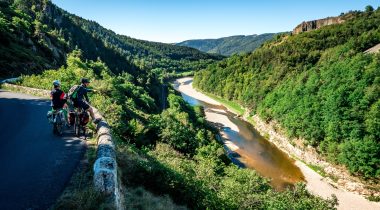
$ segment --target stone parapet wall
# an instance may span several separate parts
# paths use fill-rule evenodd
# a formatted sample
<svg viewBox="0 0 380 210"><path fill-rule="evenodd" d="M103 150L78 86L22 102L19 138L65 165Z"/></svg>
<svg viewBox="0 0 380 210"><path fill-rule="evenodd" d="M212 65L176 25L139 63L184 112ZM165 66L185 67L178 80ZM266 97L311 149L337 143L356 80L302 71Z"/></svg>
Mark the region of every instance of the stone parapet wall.
<svg viewBox="0 0 380 210"><path fill-rule="evenodd" d="M97 190L111 196L115 201L116 209L121 209L121 200L119 188L117 169L116 154L115 149L115 145L112 138L111 130L108 124L97 109L93 107L94 113L96 118L101 118L101 121L97 125L97 150L96 159L95 163L93 167L94 175L94 185Z"/></svg>
<svg viewBox="0 0 380 210"><path fill-rule="evenodd" d="M16 85L5 83L3 83L2 86L3 87L9 90L11 90L24 93L41 97L45 98L49 98L50 96L50 91L46 90L39 89L26 87Z"/></svg>

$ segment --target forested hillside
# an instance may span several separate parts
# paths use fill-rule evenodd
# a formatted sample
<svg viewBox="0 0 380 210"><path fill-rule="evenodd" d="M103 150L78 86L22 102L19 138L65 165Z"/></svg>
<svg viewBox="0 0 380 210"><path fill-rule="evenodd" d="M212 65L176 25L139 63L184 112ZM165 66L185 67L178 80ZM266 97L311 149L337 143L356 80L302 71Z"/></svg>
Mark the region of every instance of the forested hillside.
<svg viewBox="0 0 380 210"><path fill-rule="evenodd" d="M254 35L250 35L246 36L242 35L226 37L221 38L217 39L209 39L189 40L178 43L175 45L181 46L185 46L194 48L204 52L215 54L219 54L227 56L234 54L246 53L254 51L255 49L259 47L265 42L273 38L277 34L271 33L265 33L267 34Z"/></svg>
<svg viewBox="0 0 380 210"><path fill-rule="evenodd" d="M94 21L89 21L67 12L59 8L47 0L15 1L8 0L0 2L0 77L16 76L21 74L38 73L45 69L58 67L65 64L65 55L75 49L82 49L84 58L93 60L100 59L105 62L114 73L129 72L135 75L140 69L153 69L157 72L169 73L173 71L187 71L205 67L208 64L223 57L206 54L191 48L177 46L134 39L126 36L116 34L112 31L104 28Z"/></svg>
<svg viewBox="0 0 380 210"><path fill-rule="evenodd" d="M85 20L67 13L45 0L37 0L29 1L17 0L15 4L1 2L1 39L2 72L1 76L17 75L21 73L37 72L38 74L22 76L18 84L31 87L50 89L52 80L61 80L63 90L66 91L83 77L91 78L91 84L97 91L90 96L90 103L100 110L111 126L113 135L117 143L117 159L122 182L129 194L122 192L131 208L148 209L152 207L133 203L134 199L145 199L142 194L148 191L154 193L154 202L159 202L160 198L171 199L177 204L193 209L333 209L337 200L324 200L309 193L303 184L296 185L293 189L277 192L269 185L269 181L258 175L254 170L240 169L228 159L222 146L215 138L216 131L207 124L201 107L190 107L176 91L164 85L157 75L162 73L159 68L178 70L199 68L217 58L193 49L137 40L117 35L103 28L94 22ZM83 209L84 204L80 202L85 200L87 208L92 209L102 208L102 200L91 194L91 186L81 187L66 196L67 204L63 201L58 204L59 209ZM164 99L168 105L164 111L161 106ZM161 92L166 89L167 97ZM47 66L51 69L43 71ZM31 64L26 69L25 64Z"/></svg>
<svg viewBox="0 0 380 210"><path fill-rule="evenodd" d="M194 79L194 86L206 92L215 94L229 100L236 101L249 109L252 114L257 114L266 120L276 120L286 131L288 137L301 137L305 139L307 144L314 146L332 162L344 164L353 173L368 177L380 177L380 54L365 54L364 51L373 46L380 43L380 9L375 10L369 6L365 12L350 12L353 17L342 24L326 26L320 29L295 35L282 35L250 54L241 56L234 56L210 66L206 70L198 72Z"/></svg>

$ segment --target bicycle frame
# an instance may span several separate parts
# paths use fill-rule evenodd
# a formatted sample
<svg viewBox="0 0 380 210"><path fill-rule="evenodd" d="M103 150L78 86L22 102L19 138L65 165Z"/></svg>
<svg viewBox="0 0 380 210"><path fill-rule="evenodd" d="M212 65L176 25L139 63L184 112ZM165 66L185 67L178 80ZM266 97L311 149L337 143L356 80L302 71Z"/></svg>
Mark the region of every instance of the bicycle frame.
<svg viewBox="0 0 380 210"><path fill-rule="evenodd" d="M80 114L86 114L87 111L86 111L81 108L75 108L74 115L75 113L74 128L74 132L77 137L80 137L81 132L81 130L83 134L85 139L87 138L86 133L86 126L81 124Z"/></svg>
<svg viewBox="0 0 380 210"><path fill-rule="evenodd" d="M57 109L59 110L55 110L52 112L53 122L52 120L53 126L53 133L61 136L63 133L65 118L64 113L62 109Z"/></svg>

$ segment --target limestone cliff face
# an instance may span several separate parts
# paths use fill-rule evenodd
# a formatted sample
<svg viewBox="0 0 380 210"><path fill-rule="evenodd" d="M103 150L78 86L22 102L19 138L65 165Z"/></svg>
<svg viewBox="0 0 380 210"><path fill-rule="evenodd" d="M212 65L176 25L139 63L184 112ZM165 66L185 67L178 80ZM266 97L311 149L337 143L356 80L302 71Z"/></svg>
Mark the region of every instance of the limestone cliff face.
<svg viewBox="0 0 380 210"><path fill-rule="evenodd" d="M295 28L293 30L292 34L298 34L302 32L309 31L321 28L321 27L334 24L338 24L342 23L346 20L344 17L338 16L340 17L330 17L322 19L303 22L300 24Z"/></svg>

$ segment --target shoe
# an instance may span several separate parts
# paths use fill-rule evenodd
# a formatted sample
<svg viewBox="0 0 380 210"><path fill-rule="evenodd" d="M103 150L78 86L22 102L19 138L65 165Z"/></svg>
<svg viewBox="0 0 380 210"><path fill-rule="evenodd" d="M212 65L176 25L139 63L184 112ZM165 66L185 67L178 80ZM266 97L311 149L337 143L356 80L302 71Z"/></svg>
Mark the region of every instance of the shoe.
<svg viewBox="0 0 380 210"><path fill-rule="evenodd" d="M94 124L98 124L101 120L101 118L96 118L98 119L94 119L93 122Z"/></svg>

